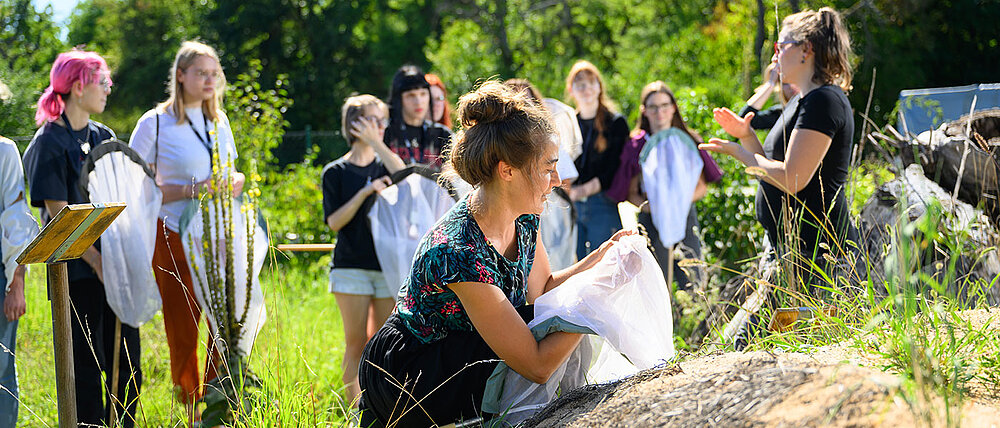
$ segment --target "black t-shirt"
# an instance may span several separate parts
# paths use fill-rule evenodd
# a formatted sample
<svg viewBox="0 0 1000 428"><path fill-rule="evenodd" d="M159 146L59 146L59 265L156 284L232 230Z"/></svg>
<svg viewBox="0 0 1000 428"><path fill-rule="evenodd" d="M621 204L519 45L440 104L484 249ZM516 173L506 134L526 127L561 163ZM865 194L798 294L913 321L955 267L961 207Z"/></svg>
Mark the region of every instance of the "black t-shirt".
<svg viewBox="0 0 1000 428"><path fill-rule="evenodd" d="M584 184L596 177L600 180L602 192L609 189L619 165L622 151L629 138L629 131L627 123L624 117L618 114L608 114L605 119L603 133L607 143L604 152L598 152L595 146L598 134L594 126L595 119L581 119L578 114L577 118L583 138L582 154L573 161L580 175L574 184Z"/></svg>
<svg viewBox="0 0 1000 428"><path fill-rule="evenodd" d="M90 202L87 196L81 193L78 184L83 162L91 149L107 139L115 138L115 134L104 125L91 120L86 128L76 132L51 122L45 124L38 130L25 152L23 159L32 206L41 208L42 218L46 224L50 219L44 207L44 200L65 201L70 205ZM97 279L97 275L89 265L81 259L67 261L68 281L76 281L88 279ZM94 246L100 250L99 240Z"/></svg>
<svg viewBox="0 0 1000 428"><path fill-rule="evenodd" d="M358 166L351 163L345 157L325 165L322 174L322 189L323 193L324 221L334 212L349 201L360 190L374 179L388 175L388 171L378 158L367 166ZM331 267L336 268L353 268L380 271L381 269L375 253L370 222L367 216L368 211L374 201L375 195L373 194L367 197L359 210L349 222L338 231Z"/></svg>
<svg viewBox="0 0 1000 428"><path fill-rule="evenodd" d="M792 198L780 189L762 180L756 196L757 218L767 232L772 245L776 248L785 248L782 226L782 207L787 203L793 210L791 219L799 219L799 251L811 260L818 242L827 242L831 248L837 248L818 225L817 218L826 224L826 228L837 234L836 240L842 244L844 239L850 239L857 243L857 231L850 222L849 206L844 193L844 185L848 177L854 127L853 113L846 95L838 86L826 85L812 91L800 98L796 96L786 107L767 136L764 143L765 154L768 158L781 161L785 160L787 141L794 129L807 129L820 132L833 138L831 144L816 172L807 185ZM802 211L800 201L804 202L809 211Z"/></svg>
<svg viewBox="0 0 1000 428"><path fill-rule="evenodd" d="M387 129L384 139L389 148L399 155L405 164L423 164L440 171L442 160L442 154L449 145L452 134L450 129L441 124L425 121L422 126L411 126L401 122L398 126L392 125Z"/></svg>
<svg viewBox="0 0 1000 428"><path fill-rule="evenodd" d="M750 112L755 113L755 117L751 120L751 127L756 130L770 130L775 124L782 113L785 107L778 105L771 106L770 108L761 111L749 105L745 105L739 112L739 117L745 117Z"/></svg>

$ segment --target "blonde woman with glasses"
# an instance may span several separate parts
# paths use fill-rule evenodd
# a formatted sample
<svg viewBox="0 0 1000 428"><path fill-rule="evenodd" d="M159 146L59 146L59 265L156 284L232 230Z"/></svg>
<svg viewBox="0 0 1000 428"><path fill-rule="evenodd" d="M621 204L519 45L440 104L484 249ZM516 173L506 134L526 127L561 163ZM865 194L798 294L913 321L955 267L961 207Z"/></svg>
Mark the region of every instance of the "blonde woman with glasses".
<svg viewBox="0 0 1000 428"><path fill-rule="evenodd" d="M163 197L157 229L157 239L153 259L153 269L161 295L165 331L170 352L171 372L177 398L184 404L190 421L198 420L195 402L203 395L202 384L218 376L215 369L218 354L213 350L209 350L203 379L198 360L198 333L202 309L197 302L188 264L181 242L179 221L188 203L198 195L211 175L212 147L217 143L221 160L236 159L237 153L229 121L222 109L222 97L225 91L226 81L216 50L200 42L189 41L182 44L177 54L169 75L167 100L148 111L138 120L129 143L154 169ZM235 173L234 195L241 193L245 178L242 173Z"/></svg>

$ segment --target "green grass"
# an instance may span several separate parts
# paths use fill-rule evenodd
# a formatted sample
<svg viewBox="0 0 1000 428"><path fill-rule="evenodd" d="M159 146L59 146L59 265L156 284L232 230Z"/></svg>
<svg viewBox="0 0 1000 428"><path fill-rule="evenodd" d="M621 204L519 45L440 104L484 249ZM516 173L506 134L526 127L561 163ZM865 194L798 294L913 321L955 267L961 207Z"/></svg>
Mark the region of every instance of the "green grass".
<svg viewBox="0 0 1000 428"><path fill-rule="evenodd" d="M344 425L340 363L343 353L343 334L339 312L326 284L328 255L316 263L290 259L277 264L269 261L262 276L268 315L267 321L257 340L250 362L251 369L264 381L264 388L258 395L260 407L246 415L246 426L292 427L339 426ZM17 341L17 359L20 389L19 427L58 427L50 309L45 288L44 267L34 266L26 281L27 313L20 320ZM183 406L173 398L168 351L161 317L159 313L140 328L142 355L141 361L144 378L137 415L138 427L165 427L184 426ZM206 335L202 322L202 337Z"/></svg>

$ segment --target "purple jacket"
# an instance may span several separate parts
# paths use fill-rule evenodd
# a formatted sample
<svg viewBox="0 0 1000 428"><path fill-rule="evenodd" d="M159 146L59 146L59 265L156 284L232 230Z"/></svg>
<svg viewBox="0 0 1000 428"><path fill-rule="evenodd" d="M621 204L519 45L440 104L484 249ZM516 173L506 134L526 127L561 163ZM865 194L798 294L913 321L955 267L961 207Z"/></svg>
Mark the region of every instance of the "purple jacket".
<svg viewBox="0 0 1000 428"><path fill-rule="evenodd" d="M641 174L641 167L639 163L639 156L647 140L647 133L641 130L624 145L620 158L620 163L611 185L606 191L607 196L617 202L624 202L628 196L629 184L634 177ZM723 172L708 152L698 149L704 165L702 173L707 183L715 183L722 179Z"/></svg>

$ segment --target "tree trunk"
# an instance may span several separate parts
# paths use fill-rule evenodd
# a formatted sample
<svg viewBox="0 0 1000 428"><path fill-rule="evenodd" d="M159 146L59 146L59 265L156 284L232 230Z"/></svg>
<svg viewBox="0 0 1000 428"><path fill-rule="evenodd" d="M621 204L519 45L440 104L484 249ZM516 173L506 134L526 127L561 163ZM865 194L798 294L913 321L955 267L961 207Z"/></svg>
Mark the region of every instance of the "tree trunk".
<svg viewBox="0 0 1000 428"><path fill-rule="evenodd" d="M508 9L507 0L496 0L496 9L494 13L494 35L501 54L500 72L503 78L510 78L514 76L515 70L513 55L509 42L506 26L506 17L508 13Z"/></svg>
<svg viewBox="0 0 1000 428"><path fill-rule="evenodd" d="M763 46L766 35L765 19L766 7L763 0L757 0L757 30L754 45L754 52L756 56L758 68L761 70L764 64L763 59L764 52L763 51Z"/></svg>

